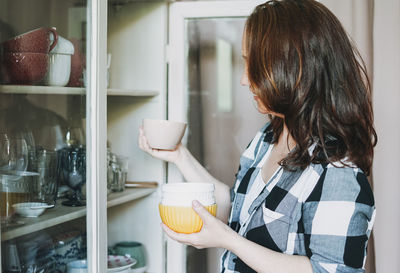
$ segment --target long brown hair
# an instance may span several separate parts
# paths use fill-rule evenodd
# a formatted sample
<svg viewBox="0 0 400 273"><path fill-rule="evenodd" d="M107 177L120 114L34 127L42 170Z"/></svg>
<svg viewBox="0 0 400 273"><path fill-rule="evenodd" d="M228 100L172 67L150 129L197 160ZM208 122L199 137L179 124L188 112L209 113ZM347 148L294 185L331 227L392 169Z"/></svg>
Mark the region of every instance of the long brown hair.
<svg viewBox="0 0 400 273"><path fill-rule="evenodd" d="M245 47L250 87L260 98L268 110L282 114L284 118L273 117L271 122L274 132L274 140L278 139L285 123L296 143L297 147L279 163L290 170L297 167L304 168L313 163L341 162L346 165L350 162L369 174L373 158L373 148L378 140L373 125L373 114L371 102L371 90L364 62L339 21L324 5L312 0L283 0L279 1L269 1L256 7L246 22L245 31Z"/></svg>

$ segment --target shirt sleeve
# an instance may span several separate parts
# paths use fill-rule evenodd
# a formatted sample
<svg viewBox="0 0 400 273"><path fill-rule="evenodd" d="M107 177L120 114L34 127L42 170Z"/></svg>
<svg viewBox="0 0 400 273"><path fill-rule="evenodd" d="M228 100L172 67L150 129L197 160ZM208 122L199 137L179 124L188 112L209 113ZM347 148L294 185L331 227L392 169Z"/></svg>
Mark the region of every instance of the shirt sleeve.
<svg viewBox="0 0 400 273"><path fill-rule="evenodd" d="M305 201L303 205L303 218L305 246L307 255L310 259L314 273L335 273L344 272L348 273L363 272L366 258L366 252L367 244L375 218L375 209L373 193L367 179L366 175L358 169L348 167L340 168L328 165L324 170L315 188Z"/></svg>

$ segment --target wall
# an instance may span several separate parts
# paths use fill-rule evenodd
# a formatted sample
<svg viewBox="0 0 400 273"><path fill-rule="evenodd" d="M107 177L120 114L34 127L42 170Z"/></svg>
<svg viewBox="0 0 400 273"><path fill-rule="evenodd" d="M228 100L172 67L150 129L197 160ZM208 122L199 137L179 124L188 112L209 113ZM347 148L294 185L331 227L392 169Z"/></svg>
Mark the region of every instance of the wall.
<svg viewBox="0 0 400 273"><path fill-rule="evenodd" d="M400 72L400 34L399 30L400 22L400 2L396 0L371 1L359 0L324 0L320 2L324 2L341 20L359 47L368 67L373 85L373 103L375 119L375 125L378 136L378 144L376 148L373 169L374 190L377 213L373 233L374 237L376 272L381 273L399 272L400 264L399 256L400 252L400 236L398 232L400 225L400 200L398 196L400 185L395 171L400 164L399 156L400 148L399 142L400 136L400 110L399 106L400 96L398 79ZM375 266L371 264L371 269Z"/></svg>
<svg viewBox="0 0 400 273"><path fill-rule="evenodd" d="M374 24L374 93L373 100L375 115L375 122L378 135L378 144L375 150L375 156L373 172L375 187L375 195L377 210L376 222L374 231L376 248L376 268L378 273L394 273L400 271L400 211L400 200L399 196L400 188L399 178L397 174L400 164L399 156L400 152L400 106L399 78L400 72L400 33L399 29L400 23L400 2L396 0L381 0L375 1Z"/></svg>

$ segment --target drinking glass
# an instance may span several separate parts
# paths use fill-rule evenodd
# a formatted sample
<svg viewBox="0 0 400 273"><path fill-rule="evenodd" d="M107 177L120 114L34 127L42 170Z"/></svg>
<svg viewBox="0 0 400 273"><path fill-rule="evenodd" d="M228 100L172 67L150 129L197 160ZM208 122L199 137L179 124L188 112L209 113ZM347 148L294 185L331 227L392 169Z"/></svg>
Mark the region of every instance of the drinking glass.
<svg viewBox="0 0 400 273"><path fill-rule="evenodd" d="M57 151L46 150L42 148L38 148L36 154L37 152L37 171L39 175L38 178L38 184L39 188L38 197L38 201L47 203L48 204L54 204L57 196L58 185L57 180L58 160L57 155Z"/></svg>
<svg viewBox="0 0 400 273"><path fill-rule="evenodd" d="M85 145L85 137L83 131L81 127L68 127L65 136L65 141L68 146L81 146Z"/></svg>
<svg viewBox="0 0 400 273"><path fill-rule="evenodd" d="M8 138L7 134L0 134L0 170L6 170L9 168L10 160L10 152L9 154L10 148L10 142Z"/></svg>
<svg viewBox="0 0 400 273"><path fill-rule="evenodd" d="M5 172L22 171L26 171L28 164L28 147L25 139L18 137L10 137L6 134L0 134L0 171L4 173Z"/></svg>
<svg viewBox="0 0 400 273"><path fill-rule="evenodd" d="M63 201L61 205L70 206L82 206L86 205L85 197L82 193L81 188L86 182L86 153L85 148L81 147L68 147L61 150L59 154L59 173L61 180L68 186L72 189L73 193L67 201Z"/></svg>

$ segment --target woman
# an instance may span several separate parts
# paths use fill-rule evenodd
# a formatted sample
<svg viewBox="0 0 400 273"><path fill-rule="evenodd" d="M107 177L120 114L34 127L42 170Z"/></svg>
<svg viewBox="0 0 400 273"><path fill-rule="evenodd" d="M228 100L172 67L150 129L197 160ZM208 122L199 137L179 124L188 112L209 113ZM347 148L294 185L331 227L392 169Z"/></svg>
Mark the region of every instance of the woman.
<svg viewBox="0 0 400 273"><path fill-rule="evenodd" d="M177 234L163 224L164 231L174 240L200 248L218 247L227 249L222 257L222 272L364 272L367 242L374 222L375 210L373 194L367 179L371 168L376 137L374 128L369 84L364 66L337 18L325 7L316 1L307 0L270 1L258 6L248 18L243 35L242 52L246 64L240 84L248 85L256 100L259 113L270 115L270 120L256 135L242 155L232 195L226 185L212 177L193 157L182 144L174 151L160 151L149 147L141 129L138 146L153 156L176 164L187 181L212 181L216 187L216 196L219 212L218 219L212 216L197 202L193 201L193 207L203 220L204 224L200 232L192 234Z"/></svg>

